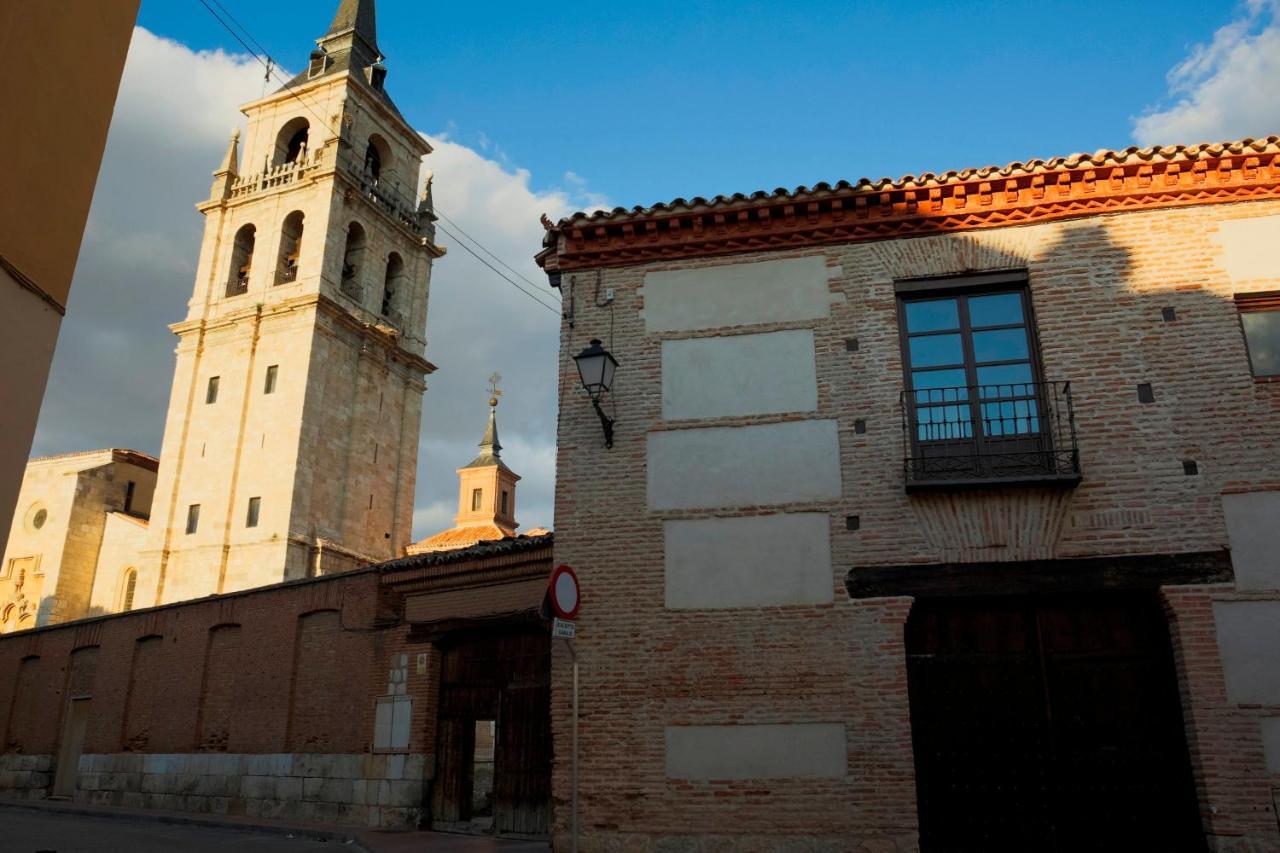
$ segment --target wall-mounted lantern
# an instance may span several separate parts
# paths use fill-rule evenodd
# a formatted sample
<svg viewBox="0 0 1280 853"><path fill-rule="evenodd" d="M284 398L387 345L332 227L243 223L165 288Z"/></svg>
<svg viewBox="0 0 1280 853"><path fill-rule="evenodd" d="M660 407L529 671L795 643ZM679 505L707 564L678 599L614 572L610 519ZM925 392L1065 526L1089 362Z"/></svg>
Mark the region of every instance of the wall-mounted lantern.
<svg viewBox="0 0 1280 853"><path fill-rule="evenodd" d="M589 395L602 424L607 449L612 447L614 420L605 414L600 405L600 397L611 389L618 361L602 345L600 339L592 339L588 347L574 357L582 383Z"/></svg>

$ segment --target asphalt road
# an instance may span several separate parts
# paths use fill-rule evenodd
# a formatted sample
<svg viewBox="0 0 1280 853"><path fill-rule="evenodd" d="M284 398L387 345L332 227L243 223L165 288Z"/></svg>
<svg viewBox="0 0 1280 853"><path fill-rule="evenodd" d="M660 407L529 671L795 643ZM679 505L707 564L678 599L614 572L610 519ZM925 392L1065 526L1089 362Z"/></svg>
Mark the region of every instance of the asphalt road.
<svg viewBox="0 0 1280 853"><path fill-rule="evenodd" d="M231 829L213 828L116 818L107 818L7 809L0 810L0 853L179 853L213 853L223 851L244 851L248 853L343 853L353 849L353 845Z"/></svg>

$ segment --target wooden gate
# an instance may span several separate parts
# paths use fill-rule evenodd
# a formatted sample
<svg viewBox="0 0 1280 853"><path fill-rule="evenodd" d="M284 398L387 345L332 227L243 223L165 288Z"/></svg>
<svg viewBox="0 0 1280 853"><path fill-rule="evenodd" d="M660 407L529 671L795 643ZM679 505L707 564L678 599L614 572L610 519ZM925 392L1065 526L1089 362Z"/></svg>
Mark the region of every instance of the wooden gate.
<svg viewBox="0 0 1280 853"><path fill-rule="evenodd" d="M544 629L527 631L470 633L451 637L442 644L442 657L436 776L432 792L432 825L435 829L542 838L549 834L551 785L550 680L550 639Z"/></svg>
<svg viewBox="0 0 1280 853"><path fill-rule="evenodd" d="M907 627L908 674L922 851L926 853L1077 853L1081 851L1143 851L1161 853L1204 851L1165 617L1153 593L1079 597L916 600Z"/></svg>

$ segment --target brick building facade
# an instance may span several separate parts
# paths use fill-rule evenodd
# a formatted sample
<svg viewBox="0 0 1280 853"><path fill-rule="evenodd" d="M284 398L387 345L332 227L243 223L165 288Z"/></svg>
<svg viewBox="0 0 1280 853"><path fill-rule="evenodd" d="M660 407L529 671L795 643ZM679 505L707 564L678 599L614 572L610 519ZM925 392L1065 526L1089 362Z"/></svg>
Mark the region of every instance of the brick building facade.
<svg viewBox="0 0 1280 853"><path fill-rule="evenodd" d="M1280 789L1280 431L1274 295L1280 288L1280 140L1215 145L1110 152L960 172L690 201L549 220L541 263L564 294L555 558L576 568L584 587L577 645L581 674L583 850L1014 850L1045 849L1280 850L1273 794ZM617 422L609 450L571 360L594 337L621 363L602 409ZM568 654L553 660L553 728L558 744L569 736ZM556 761L556 801L570 798L569 767ZM561 808L554 829L562 842L571 828Z"/></svg>
<svg viewBox="0 0 1280 853"><path fill-rule="evenodd" d="M452 552L423 554L352 572L0 636L0 796L9 800L60 796L94 804L295 819L405 829L427 824L538 836L546 833L549 816L548 637L537 616L550 566L550 534L485 543ZM471 769L475 760L491 768L487 822L473 814ZM514 685L496 655L483 653L498 648L525 666L525 680ZM459 702L452 680L462 668L478 698ZM481 722L496 730L503 748L496 757L490 744L474 739Z"/></svg>

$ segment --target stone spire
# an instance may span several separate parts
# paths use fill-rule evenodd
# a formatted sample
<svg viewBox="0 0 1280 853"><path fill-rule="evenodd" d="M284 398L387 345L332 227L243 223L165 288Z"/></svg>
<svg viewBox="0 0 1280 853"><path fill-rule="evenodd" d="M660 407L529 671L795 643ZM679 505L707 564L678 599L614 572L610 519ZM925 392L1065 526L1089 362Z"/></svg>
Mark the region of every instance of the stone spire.
<svg viewBox="0 0 1280 853"><path fill-rule="evenodd" d="M348 31L354 31L355 35L363 40L376 51L376 21L375 0L341 0L341 1L324 39L333 38L344 34Z"/></svg>
<svg viewBox="0 0 1280 853"><path fill-rule="evenodd" d="M350 58L346 64L353 69L363 69L379 61L382 57L376 41L376 16L374 0L342 0L327 31L318 41L319 47L329 55L349 54Z"/></svg>
<svg viewBox="0 0 1280 853"><path fill-rule="evenodd" d="M487 425L484 434L480 443L481 453L477 458L466 467L479 467L487 465L497 465L502 464L500 455L501 445L499 441L496 420L496 413L497 397L490 397L490 409Z"/></svg>
<svg viewBox="0 0 1280 853"><path fill-rule="evenodd" d="M237 126L232 132L228 146L223 159L219 167L213 174L214 180L211 192L211 198L222 199L229 196L232 185L238 176L238 162L239 158L238 147L241 132Z"/></svg>
<svg viewBox="0 0 1280 853"><path fill-rule="evenodd" d="M407 546L407 553L412 554L468 547L477 543L515 537L518 526L515 516L515 490L520 477L508 468L500 457L501 446L496 423L496 408L501 392L497 389L498 373L490 377L491 393L489 400L490 411L486 428L480 443L481 453L470 463L456 470L459 476L459 504L454 527Z"/></svg>

